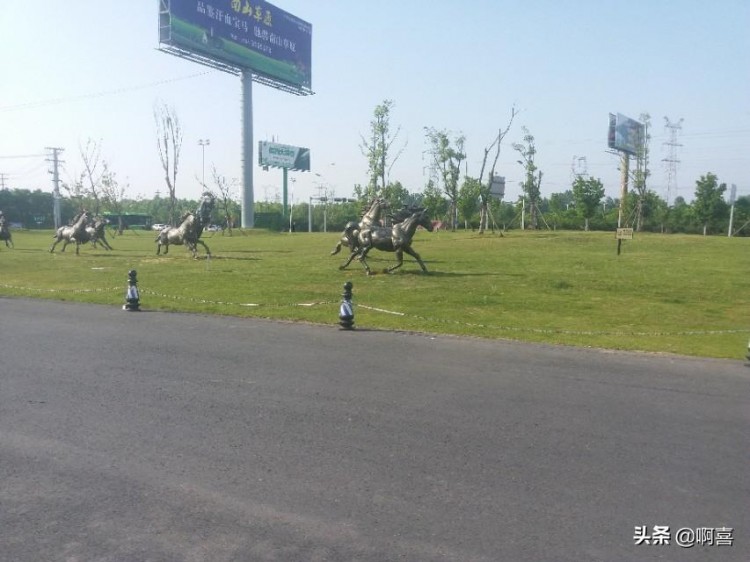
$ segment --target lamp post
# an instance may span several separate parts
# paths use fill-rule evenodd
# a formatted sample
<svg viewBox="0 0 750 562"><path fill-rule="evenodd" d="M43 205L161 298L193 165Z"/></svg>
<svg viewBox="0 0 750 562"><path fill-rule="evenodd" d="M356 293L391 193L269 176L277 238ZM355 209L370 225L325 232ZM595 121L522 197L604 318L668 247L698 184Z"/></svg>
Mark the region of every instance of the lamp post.
<svg viewBox="0 0 750 562"><path fill-rule="evenodd" d="M210 139L199 139L198 143L202 149L202 184L205 189L205 147L210 144Z"/></svg>

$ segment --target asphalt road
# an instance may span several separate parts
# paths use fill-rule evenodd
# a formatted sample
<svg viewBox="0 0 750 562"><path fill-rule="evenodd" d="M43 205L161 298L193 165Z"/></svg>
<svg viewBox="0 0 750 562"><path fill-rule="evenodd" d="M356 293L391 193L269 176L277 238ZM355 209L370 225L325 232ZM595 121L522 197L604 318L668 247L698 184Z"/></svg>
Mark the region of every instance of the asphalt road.
<svg viewBox="0 0 750 562"><path fill-rule="evenodd" d="M123 311L119 308L0 297L0 558L3 562L164 561L506 561L750 560L750 369L740 361L707 360L364 330L344 332L332 327L195 315ZM690 539L683 529L697 529L701 544L688 549L675 543ZM652 544L636 544L636 526L643 527ZM669 544L658 544L666 535L654 526L669 527ZM730 527L732 546L715 544L724 540Z"/></svg>

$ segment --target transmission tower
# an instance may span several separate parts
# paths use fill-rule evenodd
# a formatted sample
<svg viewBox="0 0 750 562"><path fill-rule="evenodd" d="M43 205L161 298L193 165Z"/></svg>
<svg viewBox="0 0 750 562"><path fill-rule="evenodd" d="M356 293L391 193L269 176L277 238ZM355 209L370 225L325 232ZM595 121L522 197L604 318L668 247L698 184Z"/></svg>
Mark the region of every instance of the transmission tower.
<svg viewBox="0 0 750 562"><path fill-rule="evenodd" d="M571 167L571 180L574 181L579 177L588 177L587 168L587 158L584 156L581 157L573 156Z"/></svg>
<svg viewBox="0 0 750 562"><path fill-rule="evenodd" d="M667 148L667 157L662 159L665 165L667 176L666 198L667 206L670 206L672 192L677 190L677 166L680 162L677 156L678 147L684 146L677 141L678 135L682 128L682 123L685 119L681 118L676 122L672 122L669 118L665 116L665 129L668 131L669 141L663 143Z"/></svg>

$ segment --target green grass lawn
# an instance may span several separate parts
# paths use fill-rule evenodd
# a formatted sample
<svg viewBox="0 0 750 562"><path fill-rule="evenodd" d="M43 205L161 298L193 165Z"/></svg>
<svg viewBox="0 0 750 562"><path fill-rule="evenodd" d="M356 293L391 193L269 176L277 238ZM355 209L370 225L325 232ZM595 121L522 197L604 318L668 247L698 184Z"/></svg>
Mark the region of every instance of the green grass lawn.
<svg viewBox="0 0 750 562"><path fill-rule="evenodd" d="M168 255L156 256L155 233L133 230L111 240L112 252L85 246L77 257L73 246L50 255L51 231L14 231L15 250L0 246L0 295L99 303L122 307L129 269L137 269L142 309L262 317L337 325L343 282L354 282L355 327L405 330L619 349L665 352L711 357L742 359L750 336L750 277L748 273L749 238L639 234L631 241L624 241L618 257L613 233L511 231L505 235L417 231L413 246L424 259L431 274L425 275L408 255L402 268L391 274L366 275L357 261L344 271L337 269L347 254L328 255L338 238L338 233L276 233L235 230L234 235L204 234L213 255L210 259L193 260L183 247L172 247ZM394 262L394 255L372 250L368 260L374 271Z"/></svg>

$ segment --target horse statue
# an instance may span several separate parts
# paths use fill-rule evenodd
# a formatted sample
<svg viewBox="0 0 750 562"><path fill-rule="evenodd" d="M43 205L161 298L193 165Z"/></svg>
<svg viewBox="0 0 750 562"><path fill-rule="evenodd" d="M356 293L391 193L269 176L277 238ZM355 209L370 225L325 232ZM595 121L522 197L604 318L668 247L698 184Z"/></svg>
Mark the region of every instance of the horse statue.
<svg viewBox="0 0 750 562"><path fill-rule="evenodd" d="M84 211L75 216L72 225L62 226L58 228L54 236L55 240L50 248L50 253L53 253L56 246L59 242L64 241L61 252L64 252L68 244L72 243L76 243L76 255L79 255L79 249L81 244L89 241L89 237L86 228L88 224L89 216L88 211Z"/></svg>
<svg viewBox="0 0 750 562"><path fill-rule="evenodd" d="M98 243L107 250L111 250L113 249L106 239L105 228L109 221L103 217L98 217L93 222L88 224L86 228L86 232L89 240L95 249Z"/></svg>
<svg viewBox="0 0 750 562"><path fill-rule="evenodd" d="M4 240L6 247L14 248L12 239L12 235L10 231L5 217L0 210L0 240Z"/></svg>
<svg viewBox="0 0 750 562"><path fill-rule="evenodd" d="M164 255L168 254L169 244L180 245L185 245L192 253L194 259L197 258L197 244L202 245L205 250L208 257L211 255L208 247L200 238L204 228L210 223L210 216L215 203L215 197L209 192L205 192L202 197L201 202L198 208L195 212L189 212L184 214L178 227L166 227L160 231L155 240L157 244L157 255L160 255L162 246L165 247Z"/></svg>
<svg viewBox="0 0 750 562"><path fill-rule="evenodd" d="M434 228L425 208L411 208L400 211L393 219L394 224L390 227L376 227L359 232L358 242L361 249L357 252L353 252L349 259L340 269L346 268L357 255L369 275L373 274L366 261L366 257L370 250L374 248L382 251L395 252L398 262L393 266L384 270L387 274L402 266L404 251L416 259L424 273L427 273L427 269L420 256L411 246L412 239L419 225L431 232Z"/></svg>
<svg viewBox="0 0 750 562"><path fill-rule="evenodd" d="M387 200L380 198L374 198L367 209L363 213L359 222L349 221L346 225L341 237L330 255L337 255L343 246L349 247L352 254L356 254L360 249L358 242L358 236L360 231L371 228L375 226L380 226L380 222L383 212L388 206Z"/></svg>

